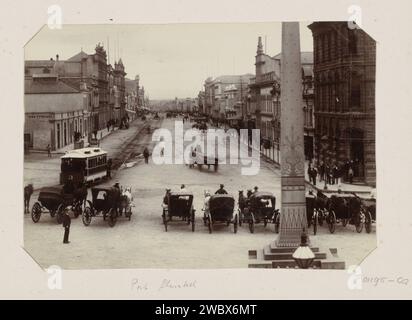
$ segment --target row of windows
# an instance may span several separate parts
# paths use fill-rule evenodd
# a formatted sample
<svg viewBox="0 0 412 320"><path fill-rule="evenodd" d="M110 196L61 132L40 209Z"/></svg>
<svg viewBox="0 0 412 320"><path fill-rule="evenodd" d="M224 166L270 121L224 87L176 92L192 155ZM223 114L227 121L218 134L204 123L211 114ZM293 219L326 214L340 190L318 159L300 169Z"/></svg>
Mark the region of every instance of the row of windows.
<svg viewBox="0 0 412 320"><path fill-rule="evenodd" d="M359 75L353 75L348 84L344 83L338 83L326 85L317 86L316 89L317 105L317 109L321 111L338 111L342 112L349 111L360 111L361 105L361 80ZM344 94L348 88L349 86L349 94L347 99Z"/></svg>
<svg viewBox="0 0 412 320"><path fill-rule="evenodd" d="M344 53L357 54L358 52L358 35L356 30L344 29L340 30L335 30L328 33L319 35L315 37L314 46L315 44L315 62L318 63L336 59L340 54Z"/></svg>

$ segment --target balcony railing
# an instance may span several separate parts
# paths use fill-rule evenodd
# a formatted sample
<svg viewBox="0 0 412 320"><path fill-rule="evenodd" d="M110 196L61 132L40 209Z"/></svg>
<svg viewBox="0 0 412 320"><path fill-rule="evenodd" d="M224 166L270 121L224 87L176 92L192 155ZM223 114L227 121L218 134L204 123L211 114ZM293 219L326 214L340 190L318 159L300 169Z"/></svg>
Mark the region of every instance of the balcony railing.
<svg viewBox="0 0 412 320"><path fill-rule="evenodd" d="M271 82L275 81L277 77L276 78L276 73L273 71L271 72L256 76L256 83Z"/></svg>

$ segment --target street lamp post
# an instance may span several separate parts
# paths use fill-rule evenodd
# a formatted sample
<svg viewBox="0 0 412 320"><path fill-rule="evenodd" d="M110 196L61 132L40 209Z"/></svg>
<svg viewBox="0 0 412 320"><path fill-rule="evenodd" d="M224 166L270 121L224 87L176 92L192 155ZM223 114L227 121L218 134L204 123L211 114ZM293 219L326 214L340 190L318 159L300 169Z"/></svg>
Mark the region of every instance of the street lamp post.
<svg viewBox="0 0 412 320"><path fill-rule="evenodd" d="M306 233L305 228L303 228L303 231L301 235L301 242L299 246L295 251L292 256L299 268L304 269L308 269L312 264L315 258L315 255L308 245L308 237Z"/></svg>

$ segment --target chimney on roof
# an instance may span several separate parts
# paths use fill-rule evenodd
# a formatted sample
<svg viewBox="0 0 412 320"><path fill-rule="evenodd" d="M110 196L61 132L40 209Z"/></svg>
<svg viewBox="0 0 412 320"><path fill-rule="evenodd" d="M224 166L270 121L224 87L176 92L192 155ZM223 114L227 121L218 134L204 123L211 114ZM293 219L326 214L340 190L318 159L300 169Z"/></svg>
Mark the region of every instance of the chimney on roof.
<svg viewBox="0 0 412 320"><path fill-rule="evenodd" d="M56 54L56 61L59 61L59 56L60 55Z"/></svg>

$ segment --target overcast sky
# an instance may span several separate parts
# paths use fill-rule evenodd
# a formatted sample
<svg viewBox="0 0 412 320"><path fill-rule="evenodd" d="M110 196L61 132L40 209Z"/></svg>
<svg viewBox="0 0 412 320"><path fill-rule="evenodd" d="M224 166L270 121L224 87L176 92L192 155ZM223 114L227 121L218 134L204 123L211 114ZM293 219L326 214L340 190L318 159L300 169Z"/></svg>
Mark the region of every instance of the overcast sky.
<svg viewBox="0 0 412 320"><path fill-rule="evenodd" d="M262 36L262 40L267 54L273 56L281 51L281 23L236 23L231 24L175 24L153 25L65 25L60 29L49 29L46 25L39 31L25 47L25 60L46 60L58 54L62 60L69 58L77 53L82 49L87 53L92 54L97 43L101 42L108 51L111 64L121 56L128 77L134 79L135 75L140 74L141 83L150 99L169 99L191 97L195 97L201 89L204 81L208 76L215 77L221 75L251 73L255 72L255 58L258 36ZM308 23L300 23L301 51L313 51L312 34L307 27Z"/></svg>

